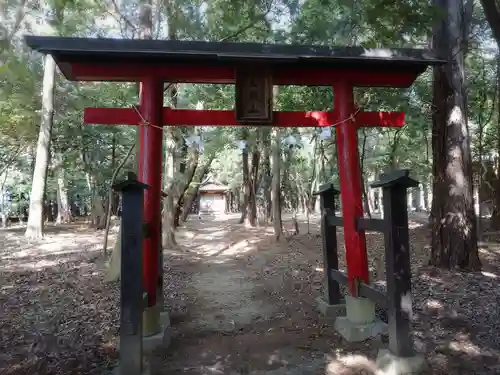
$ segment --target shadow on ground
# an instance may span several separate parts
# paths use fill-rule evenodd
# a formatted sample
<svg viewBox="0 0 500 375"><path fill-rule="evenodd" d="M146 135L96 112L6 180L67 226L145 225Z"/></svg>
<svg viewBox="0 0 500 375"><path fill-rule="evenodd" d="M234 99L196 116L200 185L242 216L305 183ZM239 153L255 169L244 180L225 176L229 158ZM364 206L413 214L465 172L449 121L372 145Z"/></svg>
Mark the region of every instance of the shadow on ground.
<svg viewBox="0 0 500 375"><path fill-rule="evenodd" d="M301 220L300 235L288 237L274 245L270 229L259 228L249 230L237 225L237 217L227 219L222 236L217 223L190 221L186 232L211 233L219 247L227 249L206 253L202 236L183 244L193 254L192 273L188 284L184 314L177 314L174 323L174 343L164 356L163 374L242 374L265 375L292 374L343 374L374 373L374 359L379 348L385 346L381 340L354 345L345 342L332 330L333 322L319 316L315 310L314 299L322 293L322 260L317 218L312 218L309 234L305 223ZM429 231L418 217L412 224L411 237L414 301L414 326L416 347L427 356L430 365L427 374L500 374L500 350L496 331L500 320L497 307L500 296L495 281L500 270L500 252L497 244L490 244L482 256L488 271L475 274L442 271L427 267ZM383 239L379 234L367 233L367 240L372 269L378 268L373 259L383 259ZM234 252L228 244L240 243L244 237L249 238L247 245ZM343 235L338 231L339 245L343 249ZM251 239L260 235L261 240L253 243ZM376 278L383 279L386 275L380 274ZM286 225L291 228L289 220Z"/></svg>
<svg viewBox="0 0 500 375"><path fill-rule="evenodd" d="M177 234L180 247L165 250L165 301L172 315L173 337L171 347L156 353L162 364L160 374L250 374L254 375L309 374L370 374L374 372L373 359L384 342L376 340L354 345L346 343L333 331L333 321L318 316L313 300L322 293L322 259L317 217L311 217L309 225L301 218L299 236L286 235L277 245L274 241L271 228L247 228L237 223L238 215L222 218L191 219ZM104 373L115 366L117 358L116 346L118 331L118 284L103 284L105 269L100 247L103 234L77 225L54 228L43 241L33 242L22 239L23 229L0 230L0 240L4 245L0 251L0 373L12 375L29 374L91 374ZM431 365L428 374L500 374L499 314L500 290L496 285L500 276L500 246L490 242L481 251L485 271L473 274L438 270L426 266L429 230L416 219L412 224L411 241L413 278L415 342L417 349L425 353ZM376 280L385 278L378 264L383 258L383 241L380 235L368 232L367 239L372 271ZM339 247L343 250L343 235L338 231ZM288 218L284 226L291 232L292 226ZM344 266L342 255L339 263Z"/></svg>

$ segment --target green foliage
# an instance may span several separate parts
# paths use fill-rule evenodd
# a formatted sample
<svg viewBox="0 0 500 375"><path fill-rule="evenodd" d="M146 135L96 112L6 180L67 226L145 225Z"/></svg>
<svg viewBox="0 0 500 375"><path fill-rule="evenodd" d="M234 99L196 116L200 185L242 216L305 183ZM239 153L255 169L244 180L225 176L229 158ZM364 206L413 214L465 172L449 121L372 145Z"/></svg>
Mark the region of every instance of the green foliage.
<svg viewBox="0 0 500 375"><path fill-rule="evenodd" d="M164 39L173 28L178 38L190 40L277 42L329 45L361 45L367 47L406 47L425 46L432 26L439 13L426 2L419 0L394 2L383 0L356 2L349 0L255 0L247 1L217 0L208 2L177 0L164 0L154 7L154 35ZM91 195L90 177L97 192L105 195L113 170L135 140L136 129L132 127L82 125L82 115L84 107L129 107L138 102L136 85L115 83L73 83L57 77L52 155L62 155L62 165L70 195ZM4 25L12 39L2 44L0 58L3 64L0 68L0 175L8 165L10 171L7 186L27 189L32 171L32 160L40 123L42 64L40 56L29 52L20 41L20 34L31 31L38 33L31 16L21 21L16 31L14 20ZM408 90L357 88L355 95L358 105L367 111L406 111L406 126L402 129L365 129L359 131L359 144L365 175L375 175L393 166L410 167L418 178L429 174L431 165L430 134L432 110L431 73L427 72ZM473 137L474 158L480 146L482 154L490 154L496 149L499 119L494 108L498 100L496 91L497 67L490 45L490 35L480 8L476 7L472 21L467 65L469 84L469 117L474 135L482 128L481 146L478 137ZM62 35L137 37L138 2L132 0L119 2L117 10L112 3L91 0L51 0L52 32ZM283 161L293 183L309 189L315 178L320 182L335 181L337 168L334 139L319 141L317 129L282 129L282 138L293 135L301 138L302 147L292 151L292 158ZM210 173L211 178L237 188L242 183L241 152L235 144L245 138L250 148L263 148L254 129L232 127L191 129L203 138L206 146L199 163L216 155ZM226 85L179 85L178 108L194 108L202 104L204 109L232 109L234 105L234 87ZM328 87L288 87L280 87L276 110L332 110L334 92ZM49 175L48 196L55 196L55 166L53 162ZM17 2L8 2L4 18L11 20L16 10ZM45 10L39 9L29 2L29 14L42 14ZM133 169L135 161L132 157L123 170Z"/></svg>

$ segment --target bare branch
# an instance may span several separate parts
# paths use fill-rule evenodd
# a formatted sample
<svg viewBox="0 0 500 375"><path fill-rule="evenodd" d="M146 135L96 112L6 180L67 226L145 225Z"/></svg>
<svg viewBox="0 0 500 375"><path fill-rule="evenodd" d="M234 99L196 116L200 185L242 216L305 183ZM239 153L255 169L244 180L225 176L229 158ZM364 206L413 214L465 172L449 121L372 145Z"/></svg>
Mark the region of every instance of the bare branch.
<svg viewBox="0 0 500 375"><path fill-rule="evenodd" d="M236 32L221 39L220 42L227 42L232 40L243 33L252 28L256 27L257 23L262 20L270 13L271 9L271 6L268 2L266 11L257 16L248 24L237 30Z"/></svg>
<svg viewBox="0 0 500 375"><path fill-rule="evenodd" d="M134 23L130 21L130 19L123 14L120 9L118 3L117 5L116 0L111 0L111 2L117 15L119 15L120 19L124 21L126 25L132 29L133 35L134 35L138 32L138 28L137 27ZM123 35L123 30L122 33Z"/></svg>

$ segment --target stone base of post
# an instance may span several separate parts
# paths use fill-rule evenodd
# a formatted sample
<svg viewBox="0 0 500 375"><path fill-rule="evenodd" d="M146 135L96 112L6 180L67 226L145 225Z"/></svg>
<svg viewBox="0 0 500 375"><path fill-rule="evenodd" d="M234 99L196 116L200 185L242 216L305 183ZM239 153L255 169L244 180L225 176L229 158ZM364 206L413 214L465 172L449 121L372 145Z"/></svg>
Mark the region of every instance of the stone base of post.
<svg viewBox="0 0 500 375"><path fill-rule="evenodd" d="M345 301L341 300L340 304L331 305L326 301L324 297L317 297L316 300L317 309L319 313L326 317L331 318L336 318L341 317L346 315L346 308Z"/></svg>
<svg viewBox="0 0 500 375"><path fill-rule="evenodd" d="M146 327L146 319L150 319L147 322L149 328L149 332L157 332L148 336L144 336L142 340L143 366L143 372L139 375L150 375L156 373L156 372L160 365L158 363L154 363L152 353L157 348L161 347L166 348L170 345L171 339L170 317L168 312L161 312L156 317L155 313L160 311L159 307L154 307L145 310L143 318L143 326ZM117 375L128 374L129 372L120 370L120 364L113 370L113 375ZM151 323L155 321L159 323L156 327L156 331ZM117 349L119 352L119 340L118 338ZM154 314L151 310L156 311ZM143 330L143 334L147 331Z"/></svg>
<svg viewBox="0 0 500 375"><path fill-rule="evenodd" d="M151 353L155 348L162 347L166 348L170 345L171 337L170 317L168 312L161 312L158 318L159 324L155 331L150 330L150 332L157 332L148 336L143 336L142 342L144 355ZM118 340L117 345L117 349L119 352L119 337ZM145 309L145 312L152 309ZM145 325L144 319L142 324ZM145 333L144 329L142 333Z"/></svg>
<svg viewBox="0 0 500 375"><path fill-rule="evenodd" d="M143 349L144 353L148 353L161 346L166 348L170 343L171 336L170 327L170 317L168 312L161 312L160 305L155 306L144 310L143 317ZM145 330L147 326L148 330Z"/></svg>
<svg viewBox="0 0 500 375"><path fill-rule="evenodd" d="M160 332L160 314L161 310L159 304L154 306L144 308L142 316L143 337L147 337L155 335Z"/></svg>
<svg viewBox="0 0 500 375"><path fill-rule="evenodd" d="M428 365L423 355L417 354L411 357L400 357L393 354L387 349L381 349L378 354L376 362L377 374L386 375L401 375L418 374L424 371Z"/></svg>
<svg viewBox="0 0 500 375"><path fill-rule="evenodd" d="M387 332L387 324L376 318L375 311L375 303L368 299L361 297L354 297L347 295L345 296L346 304L346 316L338 317L335 322L335 329L343 338L349 342L359 342L364 341L370 338L376 337Z"/></svg>

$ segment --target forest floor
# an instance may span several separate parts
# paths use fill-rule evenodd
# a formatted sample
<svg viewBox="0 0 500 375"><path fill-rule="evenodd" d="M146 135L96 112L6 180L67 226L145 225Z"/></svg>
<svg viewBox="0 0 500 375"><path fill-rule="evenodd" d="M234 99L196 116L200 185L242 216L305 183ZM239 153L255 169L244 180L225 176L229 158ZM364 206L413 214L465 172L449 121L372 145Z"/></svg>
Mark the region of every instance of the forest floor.
<svg viewBox="0 0 500 375"><path fill-rule="evenodd" d="M333 322L320 316L315 309L315 298L322 293L322 258L317 217L313 218L308 232L306 222L300 221L300 235L287 234L277 245L273 240L272 228L247 228L237 223L238 216L230 215L223 218L193 218L177 234L179 245L175 250L165 250L165 300L171 312L172 342L168 349L159 350L156 354L162 362L161 374L295 375L328 374L344 375L373 373L375 356L385 340L374 340L359 344L348 344L333 331ZM0 374L103 374L117 364L116 344L118 332L118 284L104 284L105 264L101 249L102 235L81 224L49 227L47 238L36 242L24 240L22 228L0 229ZM500 289L498 285L500 274L500 244L488 241L481 249L483 272L470 274L427 267L429 231L423 224L426 215L416 215L411 225L410 237L412 252L415 344L418 351L425 353L430 364L427 374L500 374ZM376 233L367 233L367 242L375 280L384 278L381 262L383 238ZM343 236L339 230L339 247L343 248ZM285 226L290 232L292 223L285 220Z"/></svg>

